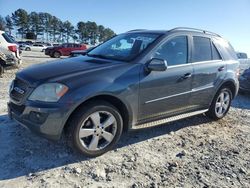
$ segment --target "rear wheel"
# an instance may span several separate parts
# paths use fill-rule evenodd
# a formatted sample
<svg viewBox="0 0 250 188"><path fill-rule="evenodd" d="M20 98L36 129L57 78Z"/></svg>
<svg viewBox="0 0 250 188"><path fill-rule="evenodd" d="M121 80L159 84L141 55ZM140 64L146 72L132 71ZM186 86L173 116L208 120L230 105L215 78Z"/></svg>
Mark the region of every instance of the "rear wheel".
<svg viewBox="0 0 250 188"><path fill-rule="evenodd" d="M31 48L30 47L26 47L25 50L27 51L31 51Z"/></svg>
<svg viewBox="0 0 250 188"><path fill-rule="evenodd" d="M113 148L113 147L118 141L121 135L122 131L123 124L122 122L122 118L117 109L111 104L104 101L98 101L87 104L75 113L75 115L70 123L69 134L69 138L74 148L85 155L92 157L95 157L101 155L106 152Z"/></svg>
<svg viewBox="0 0 250 188"><path fill-rule="evenodd" d="M54 52L53 55L53 57L58 58L60 58L61 55L60 52Z"/></svg>
<svg viewBox="0 0 250 188"><path fill-rule="evenodd" d="M231 104L232 98L232 93L230 89L228 88L222 88L215 96L209 109L209 111L205 114L209 117L216 120L223 118L227 113L229 110Z"/></svg>

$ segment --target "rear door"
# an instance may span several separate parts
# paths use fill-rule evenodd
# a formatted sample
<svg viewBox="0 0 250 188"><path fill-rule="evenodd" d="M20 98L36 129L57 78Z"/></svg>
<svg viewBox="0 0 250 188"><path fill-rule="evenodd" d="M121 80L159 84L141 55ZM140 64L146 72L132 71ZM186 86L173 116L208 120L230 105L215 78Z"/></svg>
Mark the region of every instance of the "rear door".
<svg viewBox="0 0 250 188"><path fill-rule="evenodd" d="M162 72L156 71L151 71L149 74L142 70L140 82L140 104L139 121L142 121L161 118L162 117L169 116L186 112L190 110L190 105L189 101L191 94L191 90L192 76L193 70L192 66L189 62L188 36L183 35L181 36L173 36L169 38L161 45L157 48L152 57L166 60L168 65L167 70Z"/></svg>
<svg viewBox="0 0 250 188"><path fill-rule="evenodd" d="M201 36L192 36L193 41L192 50L192 63L194 68L194 72L192 84L192 91L191 98L190 102L198 108L200 109L204 108L208 108L209 104L212 99L217 86L220 84L225 76L226 66L225 61L223 61L221 56L219 52L212 39L212 38Z"/></svg>
<svg viewBox="0 0 250 188"><path fill-rule="evenodd" d="M67 48L65 50L65 55L68 56L70 55L71 51L73 51L74 47L74 44L69 43L68 45L67 43Z"/></svg>

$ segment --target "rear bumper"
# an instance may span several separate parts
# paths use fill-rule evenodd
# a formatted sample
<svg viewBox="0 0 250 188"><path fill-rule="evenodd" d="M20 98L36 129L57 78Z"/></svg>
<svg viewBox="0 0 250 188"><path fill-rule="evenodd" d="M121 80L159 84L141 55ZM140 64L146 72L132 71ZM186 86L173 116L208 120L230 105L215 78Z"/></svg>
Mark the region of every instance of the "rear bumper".
<svg viewBox="0 0 250 188"><path fill-rule="evenodd" d="M42 137L44 137L50 140L59 140L64 126L66 114L66 112L63 107L56 106L50 105L42 105L32 104L32 102L29 102L29 104L21 105L14 104L13 102L10 102L6 105L8 105L8 112L10 119L13 119L20 124L25 127L29 129L33 132Z"/></svg>

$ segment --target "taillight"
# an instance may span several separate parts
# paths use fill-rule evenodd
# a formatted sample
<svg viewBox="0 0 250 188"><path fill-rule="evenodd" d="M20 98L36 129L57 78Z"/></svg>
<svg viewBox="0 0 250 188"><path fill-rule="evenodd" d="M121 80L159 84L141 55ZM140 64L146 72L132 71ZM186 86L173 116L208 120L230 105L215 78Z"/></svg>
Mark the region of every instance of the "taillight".
<svg viewBox="0 0 250 188"><path fill-rule="evenodd" d="M11 45L13 46L8 46L8 49L13 52L16 52L17 50L17 46L15 45Z"/></svg>

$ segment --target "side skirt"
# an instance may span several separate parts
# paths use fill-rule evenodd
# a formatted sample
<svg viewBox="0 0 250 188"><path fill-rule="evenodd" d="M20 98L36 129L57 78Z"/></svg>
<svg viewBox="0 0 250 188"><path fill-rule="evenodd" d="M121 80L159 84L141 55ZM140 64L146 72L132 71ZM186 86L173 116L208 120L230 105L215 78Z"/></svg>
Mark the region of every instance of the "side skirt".
<svg viewBox="0 0 250 188"><path fill-rule="evenodd" d="M162 119L155 121L150 122L137 125L132 126L132 130L140 129L148 127L152 127L154 126L163 124L175 121L186 118L194 116L200 114L202 114L208 111L208 109L204 109L206 110L201 110L193 112L189 112L189 113L182 114L175 116L170 117L163 119Z"/></svg>

